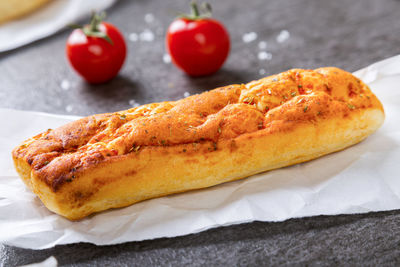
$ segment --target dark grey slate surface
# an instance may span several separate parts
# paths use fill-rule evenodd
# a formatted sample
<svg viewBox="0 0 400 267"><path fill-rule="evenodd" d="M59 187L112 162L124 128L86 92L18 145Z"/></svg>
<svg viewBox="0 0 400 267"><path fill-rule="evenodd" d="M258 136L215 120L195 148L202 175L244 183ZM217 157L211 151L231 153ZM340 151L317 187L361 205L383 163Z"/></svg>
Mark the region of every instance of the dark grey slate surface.
<svg viewBox="0 0 400 267"><path fill-rule="evenodd" d="M109 11L109 21L117 25L126 36L129 52L127 61L119 77L105 85L93 86L84 83L69 67L64 55L64 47L69 31L63 31L53 36L7 53L0 54L0 107L42 111L63 114L85 115L129 108L131 99L140 104L181 98L187 92L194 94L222 85L249 81L261 77L260 70L265 69L265 75L280 72L293 67L312 68L331 65L353 71L374 62L400 53L400 0L342 0L332 1L310 0L287 0L273 1L257 0L235 1L211 1L215 10L214 15L224 22L231 34L232 48L228 61L218 73L210 77L191 79L169 64L163 63L165 29L177 12L186 9L187 1L139 0L135 1L121 0ZM40 261L51 255L55 256L61 265L78 266L110 266L193 265L251 265L395 265L400 263L400 210L359 215L326 216L291 220L280 223L257 222L215 229L188 236L99 247L88 244L74 244L41 251L29 250L0 245L0 266L13 266ZM130 33L139 33L146 29L150 30L156 35L153 42L132 42L127 39ZM259 41L268 41L267 51L273 55L271 60L261 61L257 58ZM281 30L289 30L290 38L281 44L275 40ZM245 44L241 37L248 32L257 32L257 40ZM152 23L145 23L144 16L150 12L155 18ZM60 87L63 80L69 81L70 87L67 91Z"/></svg>

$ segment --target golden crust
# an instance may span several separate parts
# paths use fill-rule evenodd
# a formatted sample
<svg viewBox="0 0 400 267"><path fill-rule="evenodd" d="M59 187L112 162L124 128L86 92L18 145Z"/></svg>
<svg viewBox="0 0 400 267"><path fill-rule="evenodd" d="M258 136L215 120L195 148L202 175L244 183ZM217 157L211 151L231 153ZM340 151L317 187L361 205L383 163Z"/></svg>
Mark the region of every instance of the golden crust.
<svg viewBox="0 0 400 267"><path fill-rule="evenodd" d="M206 187L242 178L257 173L309 160L344 148L360 141L372 133L384 122L383 106L365 84L349 73L336 68L322 68L314 71L295 69L243 85L231 85L173 102L154 103L115 113L95 115L72 122L54 130L49 130L26 141L12 152L17 170L24 181L40 198L49 209L73 220L82 218L92 213L112 208L126 206L145 199Z"/></svg>

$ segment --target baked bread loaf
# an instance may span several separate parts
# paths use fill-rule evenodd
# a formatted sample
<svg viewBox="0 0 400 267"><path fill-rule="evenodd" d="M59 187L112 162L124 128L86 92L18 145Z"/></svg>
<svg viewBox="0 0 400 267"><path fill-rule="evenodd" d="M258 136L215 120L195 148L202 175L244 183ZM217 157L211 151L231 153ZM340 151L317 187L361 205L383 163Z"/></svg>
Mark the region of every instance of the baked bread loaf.
<svg viewBox="0 0 400 267"><path fill-rule="evenodd" d="M17 19L21 17L29 14L37 10L50 1L51 0L1 0L0 3L0 24L13 20Z"/></svg>
<svg viewBox="0 0 400 267"><path fill-rule="evenodd" d="M384 112L381 103L364 83L349 73L335 67L312 70L295 69L245 84L227 86L177 101L149 104L119 112L91 116L72 122L54 130L50 129L24 142L12 152L16 168L26 185L35 193L49 209L71 220L77 220L96 212L129 205L142 200L195 189L203 188L243 178L257 173L306 161L340 150L359 142L378 129L384 120Z"/></svg>

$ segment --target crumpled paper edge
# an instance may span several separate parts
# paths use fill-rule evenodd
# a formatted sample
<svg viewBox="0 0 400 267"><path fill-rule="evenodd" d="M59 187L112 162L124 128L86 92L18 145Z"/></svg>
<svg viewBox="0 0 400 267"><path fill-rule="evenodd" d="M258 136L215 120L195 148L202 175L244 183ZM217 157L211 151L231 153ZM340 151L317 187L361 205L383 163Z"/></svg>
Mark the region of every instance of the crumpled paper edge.
<svg viewBox="0 0 400 267"><path fill-rule="evenodd" d="M377 80L377 79L381 79L389 77L400 74L400 70L393 66L400 61L400 55L396 55L398 56L391 57L387 59L382 60L370 65L367 67L354 72L355 73L352 74L361 79L364 83L369 84L370 84Z"/></svg>

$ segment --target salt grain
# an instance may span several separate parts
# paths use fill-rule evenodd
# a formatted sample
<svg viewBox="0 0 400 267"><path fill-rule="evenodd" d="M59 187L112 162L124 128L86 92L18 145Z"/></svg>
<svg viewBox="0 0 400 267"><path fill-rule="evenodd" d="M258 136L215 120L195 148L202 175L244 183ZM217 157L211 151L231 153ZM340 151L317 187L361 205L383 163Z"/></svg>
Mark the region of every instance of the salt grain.
<svg viewBox="0 0 400 267"><path fill-rule="evenodd" d="M139 41L137 40L139 39L137 34L136 33L133 33L129 34L129 40L133 42Z"/></svg>
<svg viewBox="0 0 400 267"><path fill-rule="evenodd" d="M258 59L261 60L271 60L272 58L272 54L264 51L262 51L258 53Z"/></svg>
<svg viewBox="0 0 400 267"><path fill-rule="evenodd" d="M248 32L250 33L245 33L242 37L243 42L248 43L249 43L257 39L257 33L253 32Z"/></svg>
<svg viewBox="0 0 400 267"><path fill-rule="evenodd" d="M135 107L137 107L141 105L138 103L133 99L130 99L132 100L129 100L129 105Z"/></svg>
<svg viewBox="0 0 400 267"><path fill-rule="evenodd" d="M150 24L151 23L154 21L154 15L150 13L149 13L147 14L146 14L144 18L145 22Z"/></svg>
<svg viewBox="0 0 400 267"><path fill-rule="evenodd" d="M189 92L185 92L184 95L184 97L189 97L190 95L190 93Z"/></svg>
<svg viewBox="0 0 400 267"><path fill-rule="evenodd" d="M265 75L266 72L265 69L260 69L259 71L259 75Z"/></svg>
<svg viewBox="0 0 400 267"><path fill-rule="evenodd" d="M154 40L154 33L151 31L147 29L144 30L144 31L140 33L139 37L140 41L151 42Z"/></svg>
<svg viewBox="0 0 400 267"><path fill-rule="evenodd" d="M261 50L265 50L267 47L267 42L265 41L260 41L258 45L259 49Z"/></svg>
<svg viewBox="0 0 400 267"><path fill-rule="evenodd" d="M278 43L282 43L286 41L290 38L290 33L286 30L282 30L276 38L276 40Z"/></svg>
<svg viewBox="0 0 400 267"><path fill-rule="evenodd" d="M163 61L165 64L169 64L171 61L171 56L167 53L163 55Z"/></svg>
<svg viewBox="0 0 400 267"><path fill-rule="evenodd" d="M65 108L66 111L70 113L71 111L72 113L73 107L72 105L71 105L67 105Z"/></svg>
<svg viewBox="0 0 400 267"><path fill-rule="evenodd" d="M64 90L68 90L70 88L70 84L68 80L62 80L61 85L60 83L60 87Z"/></svg>

